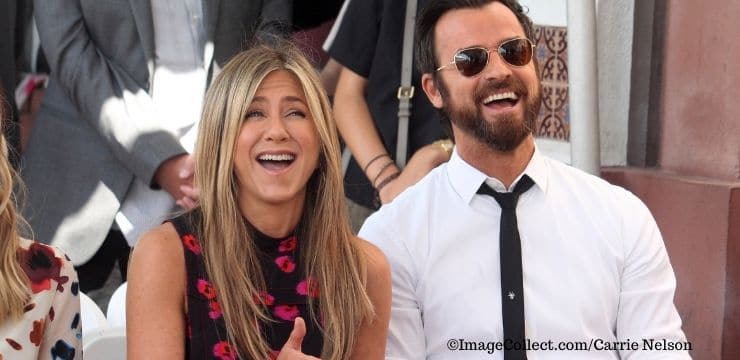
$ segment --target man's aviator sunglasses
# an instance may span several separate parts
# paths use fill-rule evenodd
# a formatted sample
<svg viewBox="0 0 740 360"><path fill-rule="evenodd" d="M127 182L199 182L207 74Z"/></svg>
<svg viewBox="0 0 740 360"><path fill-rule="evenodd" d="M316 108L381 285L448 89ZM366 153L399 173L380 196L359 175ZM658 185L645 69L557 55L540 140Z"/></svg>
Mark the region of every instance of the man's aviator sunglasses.
<svg viewBox="0 0 740 360"><path fill-rule="evenodd" d="M478 46L458 50L453 57L453 61L436 69L438 71L454 65L459 72L464 76L469 77L477 75L485 68L489 61L491 49ZM518 67L526 65L531 61L535 46L528 38L515 38L503 42L497 47L497 52L502 59L509 65Z"/></svg>

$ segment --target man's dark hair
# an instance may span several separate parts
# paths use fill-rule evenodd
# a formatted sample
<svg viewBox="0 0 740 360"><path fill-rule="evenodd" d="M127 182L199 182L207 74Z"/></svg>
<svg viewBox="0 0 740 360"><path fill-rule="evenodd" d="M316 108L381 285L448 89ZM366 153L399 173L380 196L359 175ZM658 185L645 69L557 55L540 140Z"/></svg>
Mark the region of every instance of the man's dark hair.
<svg viewBox="0 0 740 360"><path fill-rule="evenodd" d="M524 30L526 37L533 40L533 27L532 22L525 13L523 7L519 4L517 0L436 0L429 1L421 11L416 23L416 36L417 40L415 49L417 64L420 73L431 73L436 79L435 72L439 65L436 62L435 57L434 44L435 40L434 31L436 25L439 19L446 13L451 10L466 8L480 8L492 2L497 1L503 4L513 12Z"/></svg>

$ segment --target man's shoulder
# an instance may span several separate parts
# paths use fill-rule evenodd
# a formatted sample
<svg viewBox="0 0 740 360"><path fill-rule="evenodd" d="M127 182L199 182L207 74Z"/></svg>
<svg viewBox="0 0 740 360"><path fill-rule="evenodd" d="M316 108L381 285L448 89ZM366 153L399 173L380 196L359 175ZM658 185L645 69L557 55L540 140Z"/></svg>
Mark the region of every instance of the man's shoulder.
<svg viewBox="0 0 740 360"><path fill-rule="evenodd" d="M446 163L434 169L417 183L409 187L400 194L389 203L384 205L377 211L368 218L363 226L363 231L367 228L380 228L397 234L400 231L409 228L410 224L416 224L420 222L429 221L429 213L443 188L448 185L446 167Z"/></svg>
<svg viewBox="0 0 740 360"><path fill-rule="evenodd" d="M447 175L446 164L442 164L431 171L415 184L409 187L402 192L390 203L383 206L380 210L385 210L390 212L415 213L423 213L420 211L412 211L415 210L424 210L420 207L430 203L440 192L444 187L449 186Z"/></svg>
<svg viewBox="0 0 740 360"><path fill-rule="evenodd" d="M551 170L551 180L554 186L568 192L577 192L584 198L620 208L625 207L644 207L644 205L638 197L628 190L620 186L611 183L599 177L574 167L553 159L545 158Z"/></svg>
<svg viewBox="0 0 740 360"><path fill-rule="evenodd" d="M618 186L612 184L599 177L572 166L550 158L545 157L545 160L548 164L551 170L552 178L554 182L564 185L571 185L584 187L584 190L609 191L623 191L624 189Z"/></svg>
<svg viewBox="0 0 740 360"><path fill-rule="evenodd" d="M448 199L444 196L440 196L440 192L449 192L444 187L447 182L447 174L442 165L431 172L416 184L408 188L394 199L391 203L385 205L366 220L359 232L358 236L378 246L386 255L390 263L399 266L423 262L422 255L426 253L433 236L435 225L438 221L441 203L448 204Z"/></svg>

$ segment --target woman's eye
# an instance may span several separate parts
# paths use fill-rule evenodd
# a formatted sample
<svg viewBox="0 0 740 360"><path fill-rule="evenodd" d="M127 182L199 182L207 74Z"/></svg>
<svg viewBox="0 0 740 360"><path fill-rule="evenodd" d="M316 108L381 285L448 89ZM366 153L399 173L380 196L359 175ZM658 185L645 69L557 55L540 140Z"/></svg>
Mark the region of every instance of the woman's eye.
<svg viewBox="0 0 740 360"><path fill-rule="evenodd" d="M304 112L299 110L293 110L295 111L291 111L286 115L291 116L304 117L306 116Z"/></svg>
<svg viewBox="0 0 740 360"><path fill-rule="evenodd" d="M259 117L263 117L264 115L264 113L262 111L258 110L251 110L253 111L248 111L245 117L247 119Z"/></svg>

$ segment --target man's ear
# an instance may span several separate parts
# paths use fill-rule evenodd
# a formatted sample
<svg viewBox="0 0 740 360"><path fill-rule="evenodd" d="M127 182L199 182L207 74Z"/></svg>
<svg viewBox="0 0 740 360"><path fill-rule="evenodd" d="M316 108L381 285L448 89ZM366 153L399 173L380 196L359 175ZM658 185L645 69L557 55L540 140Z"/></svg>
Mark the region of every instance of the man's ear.
<svg viewBox="0 0 740 360"><path fill-rule="evenodd" d="M421 84L423 89L430 101L432 105L436 108L443 108L443 100L439 90L431 74L427 73L422 75Z"/></svg>

